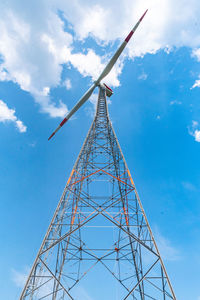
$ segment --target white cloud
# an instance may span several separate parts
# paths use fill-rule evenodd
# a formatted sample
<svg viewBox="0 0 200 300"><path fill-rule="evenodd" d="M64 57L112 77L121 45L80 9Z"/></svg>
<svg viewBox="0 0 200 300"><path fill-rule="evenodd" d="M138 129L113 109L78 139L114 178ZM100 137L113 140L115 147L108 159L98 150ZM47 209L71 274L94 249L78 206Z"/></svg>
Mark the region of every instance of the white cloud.
<svg viewBox="0 0 200 300"><path fill-rule="evenodd" d="M192 56L196 58L198 62L199 61L200 63L200 48L197 48L192 51Z"/></svg>
<svg viewBox="0 0 200 300"><path fill-rule="evenodd" d="M147 74L143 72L142 74L138 76L138 79L141 80L146 80L148 76Z"/></svg>
<svg viewBox="0 0 200 300"><path fill-rule="evenodd" d="M97 93L93 93L90 97L89 100L93 105L96 110L96 108L98 98L98 94Z"/></svg>
<svg viewBox="0 0 200 300"><path fill-rule="evenodd" d="M12 279L16 286L20 288L23 288L25 284L29 274L31 268L25 267L23 271L21 271L21 272L14 269L10 270L12 271ZM41 298L48 294L49 294L52 292L53 282L52 280L46 284L42 286L41 284L41 288L38 290L37 294L38 298L41 297ZM43 275L49 276L49 273L45 270L44 272L43 270Z"/></svg>
<svg viewBox="0 0 200 300"><path fill-rule="evenodd" d="M50 88L48 87L44 87L42 92L43 96L48 96L50 91Z"/></svg>
<svg viewBox="0 0 200 300"><path fill-rule="evenodd" d="M181 258L178 250L173 246L171 244L170 240L164 237L160 232L157 226L154 229L154 233L156 242L160 253L162 257L164 260L173 261L179 260Z"/></svg>
<svg viewBox="0 0 200 300"><path fill-rule="evenodd" d="M170 105L181 105L183 103L180 101L176 100L172 100L171 102L170 100Z"/></svg>
<svg viewBox="0 0 200 300"><path fill-rule="evenodd" d="M188 190L191 191L196 191L196 188L192 183L188 182L182 182L183 187Z"/></svg>
<svg viewBox="0 0 200 300"><path fill-rule="evenodd" d="M72 87L71 81L68 77L63 83L63 86L65 86L67 90L71 89Z"/></svg>
<svg viewBox="0 0 200 300"><path fill-rule="evenodd" d="M28 277L30 270L30 268L26 267L25 267L23 271L18 271L14 269L11 270L12 275L12 279L16 286L22 289L24 286ZM53 282L52 280L50 281L41 287L37 293L38 298L41 297L41 298L48 294L51 294L53 287ZM75 292L75 297L80 298L86 300L93 300L93 298L92 298L84 287L79 285L76 289ZM43 271L43 275L45 275L49 276L49 274L47 271Z"/></svg>
<svg viewBox="0 0 200 300"><path fill-rule="evenodd" d="M69 4L69 1L57 1L64 12L65 16L72 24L78 39L84 39L90 35L94 37L101 42L109 42L118 39L123 39L130 30L130 27L134 25L137 20L148 7L149 11L144 20L140 28L135 35L134 40L130 42L129 54L136 55L142 55L146 53L154 53L158 50L164 48L168 50L174 47L187 46L194 48L200 46L200 35L197 23L199 19L198 13L200 5L198 0L193 0L190 3L186 1L161 0L144 0L142 1L138 0L134 1L130 0L112 1L102 0L100 4L99 1L85 1L83 6L81 0Z"/></svg>
<svg viewBox="0 0 200 300"><path fill-rule="evenodd" d="M89 101L92 105L93 106L86 106L85 109L86 114L92 118L94 118L96 110L97 101L98 99L98 94L96 93L94 93L90 96Z"/></svg>
<svg viewBox="0 0 200 300"><path fill-rule="evenodd" d="M90 296L88 292L84 287L79 285L76 289L75 294L74 292L75 298L79 299L78 298L86 300L94 300L94 298Z"/></svg>
<svg viewBox="0 0 200 300"><path fill-rule="evenodd" d="M105 81L112 86L120 86L119 79L123 66L124 57L142 56L148 53L155 53L162 48L169 53L174 47L184 46L193 48L192 55L200 61L200 33L197 24L199 18L200 2L196 0L179 0L175 2L171 0L151 0L136 1L128 0L112 1L102 0L101 2L88 0L84 1L84 6L82 0L72 1L68 0L64 1L59 0L43 1L36 0L31 2L10 0L9 2L0 4L0 54L3 61L0 67L0 80L10 80L16 83L24 90L32 94L35 100L41 107L41 112L47 113L52 117L63 117L67 111L67 107L61 100L58 106L52 101L50 90L62 84L61 77L64 63L67 67L73 66L84 76L91 76L94 81L110 57L110 54L101 56L89 48L85 54L72 42L77 39L84 42L87 37L93 37L101 46L111 42L123 40L145 9L150 8L148 13L132 39L120 62L116 65ZM74 31L74 38L71 33L66 32L63 20L58 16L58 10L62 13Z"/></svg>
<svg viewBox="0 0 200 300"><path fill-rule="evenodd" d="M26 132L27 128L22 122L21 120L16 120L16 125L19 131L22 132Z"/></svg>
<svg viewBox="0 0 200 300"><path fill-rule="evenodd" d="M97 78L103 70L105 66L108 61L108 57L106 55L105 57L101 57L95 53L92 49L88 49L88 50L86 54L82 53L77 53L73 54L71 53L68 58L70 63L85 77L87 76L91 76L93 81L97 79ZM118 77L122 70L123 65L121 60L119 60L108 75L106 77L104 80L108 85L115 86L119 86L120 84Z"/></svg>
<svg viewBox="0 0 200 300"><path fill-rule="evenodd" d="M189 89L193 89L197 87L200 87L200 79L196 80L192 87Z"/></svg>
<svg viewBox="0 0 200 300"><path fill-rule="evenodd" d="M51 100L49 94L51 87L56 87L59 83L62 70L61 64L66 61L67 51L67 47L72 43L72 36L64 31L62 22L55 12L44 4L37 1L27 5L26 3L10 1L8 6L0 3L0 52L3 62L0 71L0 80L11 80L19 85L21 89L30 92L41 107L41 111L49 113L53 117L59 116L63 117L67 110L66 105L61 102L58 107Z"/></svg>
<svg viewBox="0 0 200 300"><path fill-rule="evenodd" d="M35 147L37 143L35 141L31 143L29 143L29 146L33 148Z"/></svg>
<svg viewBox="0 0 200 300"><path fill-rule="evenodd" d="M9 120L12 121L16 121L15 110L11 109L9 109L7 105L1 100L0 101L0 122L4 122Z"/></svg>
<svg viewBox="0 0 200 300"><path fill-rule="evenodd" d="M67 106L60 100L58 105L56 107L56 104L50 101L50 97L49 96L37 95L36 97L35 95L35 100L39 105L40 103L40 111L44 113L48 113L51 117L58 117L62 118L63 117L67 114L68 110Z"/></svg>
<svg viewBox="0 0 200 300"><path fill-rule="evenodd" d="M12 279L16 286L22 288L23 288L26 282L28 275L30 271L31 270L27 267L26 266L22 272L17 271L14 269L12 269Z"/></svg>
<svg viewBox="0 0 200 300"><path fill-rule="evenodd" d="M200 142L200 130L195 130L194 133L195 141Z"/></svg>
<svg viewBox="0 0 200 300"><path fill-rule="evenodd" d="M192 127L194 127L194 128L198 126L198 122L193 120L192 123Z"/></svg>
<svg viewBox="0 0 200 300"><path fill-rule="evenodd" d="M17 118L15 114L15 110L13 109L8 108L7 104L1 100L0 101L0 122L4 122L3 123L10 121L10 122L14 122L17 128L21 133L26 132L27 128L23 123L22 121Z"/></svg>
<svg viewBox="0 0 200 300"><path fill-rule="evenodd" d="M192 135L194 137L196 142L200 142L200 129L198 129L198 127L199 125L197 121L192 121L192 126L190 126L188 130L190 135Z"/></svg>

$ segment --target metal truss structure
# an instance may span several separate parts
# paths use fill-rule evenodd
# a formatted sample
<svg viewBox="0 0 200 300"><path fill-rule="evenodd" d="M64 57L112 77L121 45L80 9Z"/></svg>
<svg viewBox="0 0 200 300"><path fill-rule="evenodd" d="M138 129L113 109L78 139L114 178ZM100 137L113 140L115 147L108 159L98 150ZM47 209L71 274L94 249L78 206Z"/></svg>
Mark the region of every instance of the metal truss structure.
<svg viewBox="0 0 200 300"><path fill-rule="evenodd" d="M43 299L60 300L70 299L79 300L93 299L98 300L107 300L114 299L118 300L133 299L148 300L146 299L161 300L176 299L175 295L143 208L130 173L124 158L109 118L107 105L105 88L100 85L96 113L94 119L78 158L72 171L43 242L39 251L19 300L39 300Z"/></svg>

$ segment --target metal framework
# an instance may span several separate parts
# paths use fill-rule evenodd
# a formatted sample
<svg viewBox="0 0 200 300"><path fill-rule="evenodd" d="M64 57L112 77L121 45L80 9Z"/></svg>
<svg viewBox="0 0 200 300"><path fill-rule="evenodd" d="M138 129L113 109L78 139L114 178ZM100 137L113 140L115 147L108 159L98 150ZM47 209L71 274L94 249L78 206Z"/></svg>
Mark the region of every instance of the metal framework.
<svg viewBox="0 0 200 300"><path fill-rule="evenodd" d="M135 299L146 300L150 299L159 300L176 299L175 295L144 211L129 170L124 158L108 115L105 87L99 85L99 93L95 117L67 183L50 225L38 253L19 300L38 300L42 299L61 300L67 299L82 300L93 299L98 300L117 299L115 300Z"/></svg>

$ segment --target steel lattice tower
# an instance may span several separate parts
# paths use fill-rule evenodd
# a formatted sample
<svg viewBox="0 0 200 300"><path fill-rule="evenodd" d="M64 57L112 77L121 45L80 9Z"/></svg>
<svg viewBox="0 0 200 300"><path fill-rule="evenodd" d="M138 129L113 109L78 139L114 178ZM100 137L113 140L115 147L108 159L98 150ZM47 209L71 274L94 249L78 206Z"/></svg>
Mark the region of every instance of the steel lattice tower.
<svg viewBox="0 0 200 300"><path fill-rule="evenodd" d="M161 300L176 299L175 295L144 211L133 181L112 126L108 113L106 98L106 89L100 84L96 113L90 129L67 183L48 230L43 241L20 298L22 300L37 300L41 299L62 300L68 299L81 300L91 299L84 294L86 290L94 300L115 300L135 299L145 300L150 299Z"/></svg>

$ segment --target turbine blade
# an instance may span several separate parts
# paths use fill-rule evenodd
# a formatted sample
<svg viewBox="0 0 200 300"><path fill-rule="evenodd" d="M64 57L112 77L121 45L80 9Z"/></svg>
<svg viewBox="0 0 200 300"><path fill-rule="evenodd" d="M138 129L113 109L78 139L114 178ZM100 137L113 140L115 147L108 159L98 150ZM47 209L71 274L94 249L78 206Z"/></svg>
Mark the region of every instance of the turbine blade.
<svg viewBox="0 0 200 300"><path fill-rule="evenodd" d="M134 33L146 14L148 10L148 8L130 32L116 52L110 60L109 62L99 77L94 83L82 97L73 108L66 116L56 129L50 136L48 139L49 140L53 137L58 130L63 126L78 109L86 102L91 95L96 86L98 86L99 85L101 80L107 75L108 75L111 70L119 57L123 51L129 41Z"/></svg>
<svg viewBox="0 0 200 300"><path fill-rule="evenodd" d="M99 77L96 82L97 82L98 85L102 79L109 74L109 73L113 67L119 57L123 51L129 41L139 25L143 19L146 14L148 10L149 9L147 9L139 20L133 28L125 39L124 41L110 60L109 62Z"/></svg>
<svg viewBox="0 0 200 300"><path fill-rule="evenodd" d="M97 85L98 84L94 83L81 98L72 109L66 116L59 125L56 129L50 136L48 139L49 140L53 137L58 130L65 124L78 109L86 102L91 95L93 91Z"/></svg>

